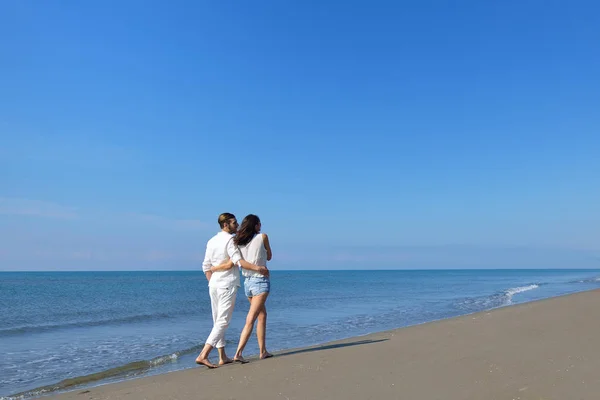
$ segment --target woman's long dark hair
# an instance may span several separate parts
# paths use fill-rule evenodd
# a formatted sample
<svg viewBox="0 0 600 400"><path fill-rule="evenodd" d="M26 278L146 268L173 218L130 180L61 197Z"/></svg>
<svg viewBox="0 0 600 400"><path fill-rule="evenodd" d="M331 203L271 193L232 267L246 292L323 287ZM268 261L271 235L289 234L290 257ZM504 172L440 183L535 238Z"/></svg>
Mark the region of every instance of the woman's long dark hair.
<svg viewBox="0 0 600 400"><path fill-rule="evenodd" d="M253 214L249 214L244 218L240 227L234 239L234 243L238 246L244 246L248 244L252 239L256 233L255 227L260 223L259 217Z"/></svg>

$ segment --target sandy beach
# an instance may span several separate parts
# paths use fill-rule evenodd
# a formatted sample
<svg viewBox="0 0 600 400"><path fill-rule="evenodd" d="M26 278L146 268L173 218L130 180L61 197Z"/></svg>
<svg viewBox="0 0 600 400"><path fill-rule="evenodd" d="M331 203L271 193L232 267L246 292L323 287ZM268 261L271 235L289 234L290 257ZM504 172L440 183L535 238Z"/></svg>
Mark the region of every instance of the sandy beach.
<svg viewBox="0 0 600 400"><path fill-rule="evenodd" d="M600 290L596 290L503 308L485 312L335 342L320 346L279 352L276 357L266 360L257 360L245 365L229 365L213 370L201 367L65 393L49 397L56 400L150 399L341 399L505 400L596 400L600 398Z"/></svg>

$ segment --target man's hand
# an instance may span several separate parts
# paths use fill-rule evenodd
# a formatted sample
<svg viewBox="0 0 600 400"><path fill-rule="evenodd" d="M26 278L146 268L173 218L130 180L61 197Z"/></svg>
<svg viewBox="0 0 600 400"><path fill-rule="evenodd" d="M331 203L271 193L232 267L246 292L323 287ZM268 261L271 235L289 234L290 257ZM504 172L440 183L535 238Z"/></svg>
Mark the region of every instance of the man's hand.
<svg viewBox="0 0 600 400"><path fill-rule="evenodd" d="M262 266L256 271L259 273L264 276L269 277L270 273L270 270L269 272L268 268Z"/></svg>

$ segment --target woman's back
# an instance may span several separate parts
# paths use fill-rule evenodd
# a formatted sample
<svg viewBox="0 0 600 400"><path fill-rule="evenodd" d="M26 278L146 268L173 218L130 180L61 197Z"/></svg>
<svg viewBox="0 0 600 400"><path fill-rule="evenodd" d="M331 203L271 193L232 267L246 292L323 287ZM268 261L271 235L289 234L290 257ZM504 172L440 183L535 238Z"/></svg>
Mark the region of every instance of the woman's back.
<svg viewBox="0 0 600 400"><path fill-rule="evenodd" d="M264 243L263 238L263 234L259 234L254 235L254 236L247 245L239 246L240 251L244 259L248 262L258 266L262 266L266 267L267 263L267 252ZM260 273L253 271L242 269L243 275L247 277L255 276L260 277L264 277Z"/></svg>

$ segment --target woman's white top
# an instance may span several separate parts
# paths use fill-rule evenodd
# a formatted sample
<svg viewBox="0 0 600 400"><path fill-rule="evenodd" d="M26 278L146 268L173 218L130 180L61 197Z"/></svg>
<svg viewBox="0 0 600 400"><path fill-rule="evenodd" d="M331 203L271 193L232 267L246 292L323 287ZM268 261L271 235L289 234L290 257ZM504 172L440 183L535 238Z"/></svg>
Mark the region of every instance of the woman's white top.
<svg viewBox="0 0 600 400"><path fill-rule="evenodd" d="M258 234L253 235L254 236L248 244L244 246L239 246L239 249L244 259L248 262L258 266L267 266L267 252L264 243L263 238L263 234ZM242 268L242 274L246 277L263 277L265 276L255 271L249 270Z"/></svg>

